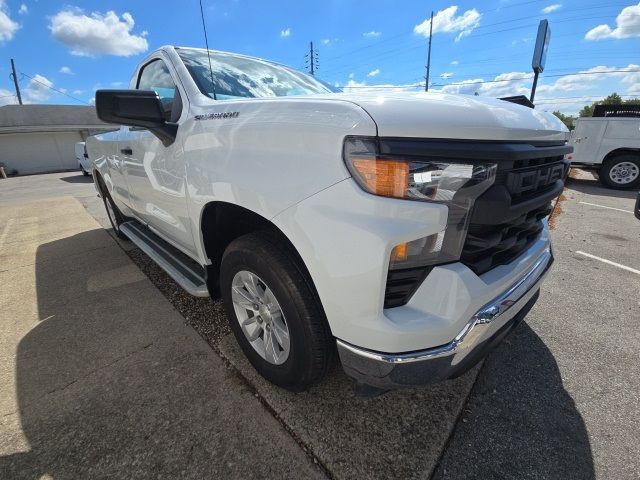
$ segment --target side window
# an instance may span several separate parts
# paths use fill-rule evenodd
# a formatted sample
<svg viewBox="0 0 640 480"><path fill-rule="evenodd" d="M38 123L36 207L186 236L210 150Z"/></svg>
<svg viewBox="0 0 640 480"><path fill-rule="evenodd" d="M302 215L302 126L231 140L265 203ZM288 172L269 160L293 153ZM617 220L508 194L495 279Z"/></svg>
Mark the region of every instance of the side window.
<svg viewBox="0 0 640 480"><path fill-rule="evenodd" d="M143 67L139 76L137 89L142 90L153 90L158 94L163 104L167 121L177 121L181 115L182 107L182 103L179 92L166 65L161 59L154 60Z"/></svg>

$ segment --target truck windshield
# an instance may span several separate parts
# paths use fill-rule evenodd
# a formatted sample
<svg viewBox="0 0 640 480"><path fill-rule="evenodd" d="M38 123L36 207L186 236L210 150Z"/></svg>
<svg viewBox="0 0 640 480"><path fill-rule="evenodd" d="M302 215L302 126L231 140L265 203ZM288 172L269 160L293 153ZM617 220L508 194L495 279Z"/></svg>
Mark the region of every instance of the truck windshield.
<svg viewBox="0 0 640 480"><path fill-rule="evenodd" d="M176 50L201 92L214 99L213 88L215 88L215 96L218 100L242 98L292 96L300 95L321 94L335 92L331 87L309 75L294 70L281 65L258 59L250 58L227 53L211 51L211 68L213 72L214 82L212 87L207 51L203 49L189 49L181 48Z"/></svg>

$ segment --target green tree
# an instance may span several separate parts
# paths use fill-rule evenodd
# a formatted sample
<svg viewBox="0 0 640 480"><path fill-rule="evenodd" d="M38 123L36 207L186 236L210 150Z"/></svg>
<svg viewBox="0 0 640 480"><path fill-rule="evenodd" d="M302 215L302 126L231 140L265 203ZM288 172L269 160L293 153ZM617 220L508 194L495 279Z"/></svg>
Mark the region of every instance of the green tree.
<svg viewBox="0 0 640 480"><path fill-rule="evenodd" d="M591 117L593 114L596 105L602 104L605 105L632 104L636 104L640 103L640 99L635 99L623 100L620 95L614 92L606 97L602 100L594 102L590 105L584 107L580 110L579 115L581 117Z"/></svg>
<svg viewBox="0 0 640 480"><path fill-rule="evenodd" d="M552 113L557 116L565 125L569 130L573 130L574 129L574 125L575 117L567 115L564 114L557 110Z"/></svg>

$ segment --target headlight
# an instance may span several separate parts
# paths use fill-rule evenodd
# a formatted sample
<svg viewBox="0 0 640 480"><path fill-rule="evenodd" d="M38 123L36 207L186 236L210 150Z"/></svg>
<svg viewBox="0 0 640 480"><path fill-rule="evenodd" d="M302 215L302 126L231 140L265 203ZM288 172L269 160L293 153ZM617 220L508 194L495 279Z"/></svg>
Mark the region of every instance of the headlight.
<svg viewBox="0 0 640 480"><path fill-rule="evenodd" d="M354 179L363 190L372 194L399 199L437 203L446 205L449 209L446 230L433 235L398 245L393 249L390 260L390 270L396 270L457 261L460 257L474 201L494 183L497 167L496 163L476 163L454 158L436 157L380 155L376 139L365 137L347 137L344 146L344 160Z"/></svg>

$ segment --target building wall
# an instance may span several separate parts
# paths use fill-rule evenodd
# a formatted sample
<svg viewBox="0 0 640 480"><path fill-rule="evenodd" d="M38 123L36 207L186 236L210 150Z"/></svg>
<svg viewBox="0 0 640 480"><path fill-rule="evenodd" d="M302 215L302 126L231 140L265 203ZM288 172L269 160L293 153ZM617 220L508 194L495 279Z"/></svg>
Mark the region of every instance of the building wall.
<svg viewBox="0 0 640 480"><path fill-rule="evenodd" d="M86 131L77 130L62 132L37 132L4 134L0 134L0 162L5 163L5 171L17 170L19 175L38 173L60 171L79 168L75 155L74 147L76 142L84 141L87 135Z"/></svg>

